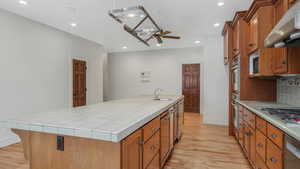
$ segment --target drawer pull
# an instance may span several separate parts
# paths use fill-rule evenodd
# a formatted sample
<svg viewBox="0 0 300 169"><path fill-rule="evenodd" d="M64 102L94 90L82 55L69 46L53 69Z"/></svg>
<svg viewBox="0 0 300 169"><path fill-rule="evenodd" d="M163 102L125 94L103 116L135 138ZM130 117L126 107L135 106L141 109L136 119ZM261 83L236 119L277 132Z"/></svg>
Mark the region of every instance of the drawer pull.
<svg viewBox="0 0 300 169"><path fill-rule="evenodd" d="M276 163L277 161L278 160L274 157L271 157L270 160L271 162Z"/></svg>
<svg viewBox="0 0 300 169"><path fill-rule="evenodd" d="M273 133L271 136L274 140L275 139L277 138L277 135Z"/></svg>
<svg viewBox="0 0 300 169"><path fill-rule="evenodd" d="M260 148L263 148L263 144L261 143L260 142L257 146Z"/></svg>
<svg viewBox="0 0 300 169"><path fill-rule="evenodd" d="M156 149L156 146L153 145L149 148L153 151Z"/></svg>

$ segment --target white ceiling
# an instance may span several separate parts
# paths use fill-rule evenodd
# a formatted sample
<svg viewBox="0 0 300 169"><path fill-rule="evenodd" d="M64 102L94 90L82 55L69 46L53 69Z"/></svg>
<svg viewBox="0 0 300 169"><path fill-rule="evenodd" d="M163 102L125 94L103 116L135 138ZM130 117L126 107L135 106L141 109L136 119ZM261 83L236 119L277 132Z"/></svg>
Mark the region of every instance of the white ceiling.
<svg viewBox="0 0 300 169"><path fill-rule="evenodd" d="M129 47L125 51L145 50L149 50L146 46L140 43L134 38L123 30L121 25L108 16L108 11L114 7L118 8L134 6L140 4L144 5L150 14L162 28L173 31L175 35L179 35L183 38L180 40L165 40L164 46L160 47L153 45L150 49L193 47L197 45L193 41L200 40L200 45L205 43L205 39L211 36L220 36L224 21L232 19L235 11L247 9L253 0L222 0L225 5L219 8L217 4L220 0L27 0L29 4L25 6L19 4L19 0L0 0L0 8L13 12L31 19L54 27L80 36L104 45L109 52L117 52L124 51L122 47L125 46ZM73 28L68 24L74 20L79 25ZM221 27L215 28L213 25L217 22L221 23Z"/></svg>

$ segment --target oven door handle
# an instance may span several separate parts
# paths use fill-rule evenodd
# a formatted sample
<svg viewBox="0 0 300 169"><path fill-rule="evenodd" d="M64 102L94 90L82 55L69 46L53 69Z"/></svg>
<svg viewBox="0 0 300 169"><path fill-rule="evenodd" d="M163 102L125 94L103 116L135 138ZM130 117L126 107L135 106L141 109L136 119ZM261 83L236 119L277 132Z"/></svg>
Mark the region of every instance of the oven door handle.
<svg viewBox="0 0 300 169"><path fill-rule="evenodd" d="M300 149L299 149L287 141L286 144L286 149L290 152L296 157L299 159L300 159Z"/></svg>

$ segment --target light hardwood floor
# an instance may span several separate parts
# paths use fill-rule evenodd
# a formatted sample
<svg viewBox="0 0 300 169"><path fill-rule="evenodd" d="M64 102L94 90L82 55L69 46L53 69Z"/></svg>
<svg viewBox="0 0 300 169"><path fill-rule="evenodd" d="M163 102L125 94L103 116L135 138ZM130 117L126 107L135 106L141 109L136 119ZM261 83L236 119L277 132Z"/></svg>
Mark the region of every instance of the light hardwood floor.
<svg viewBox="0 0 300 169"><path fill-rule="evenodd" d="M233 137L227 136L227 128L222 126L204 125L202 124L202 120L199 114L191 113L186 113L185 117L184 134L179 144L177 144L173 153L173 154L167 163L164 169L251 169L248 163L244 157L237 143ZM29 169L28 164L24 158L22 147L19 143L5 148L0 149L0 169Z"/></svg>

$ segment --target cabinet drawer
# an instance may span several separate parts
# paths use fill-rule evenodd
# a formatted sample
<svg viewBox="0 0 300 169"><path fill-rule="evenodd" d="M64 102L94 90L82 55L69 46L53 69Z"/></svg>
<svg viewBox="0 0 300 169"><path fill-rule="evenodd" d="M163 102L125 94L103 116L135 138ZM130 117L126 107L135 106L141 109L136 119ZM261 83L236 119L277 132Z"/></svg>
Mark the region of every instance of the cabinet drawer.
<svg viewBox="0 0 300 169"><path fill-rule="evenodd" d="M151 162L146 168L147 169L160 169L159 158L159 154L157 154Z"/></svg>
<svg viewBox="0 0 300 169"><path fill-rule="evenodd" d="M144 142L146 141L155 133L160 129L160 117L158 117L156 118L147 124L143 127L143 138Z"/></svg>
<svg viewBox="0 0 300 169"><path fill-rule="evenodd" d="M265 135L267 135L267 122L261 118L257 116L256 117L256 128L260 131Z"/></svg>
<svg viewBox="0 0 300 169"><path fill-rule="evenodd" d="M279 148L282 148L283 144L283 139L284 135L282 131L275 127L271 124L268 123L267 126L267 134L268 138L274 142Z"/></svg>
<svg viewBox="0 0 300 169"><path fill-rule="evenodd" d="M160 133L159 131L155 133L155 135L150 138L143 146L143 161L144 169L149 164L154 157L159 151L160 145Z"/></svg>
<svg viewBox="0 0 300 169"><path fill-rule="evenodd" d="M243 112L247 112L246 121L249 125L251 128L255 129L255 114L254 114L251 112L245 109L246 111Z"/></svg>
<svg viewBox="0 0 300 169"><path fill-rule="evenodd" d="M283 167L282 151L271 141L269 140L267 140L267 156L266 163L269 169L282 169Z"/></svg>
<svg viewBox="0 0 300 169"><path fill-rule="evenodd" d="M260 155L256 154L256 169L268 169L265 163L261 158Z"/></svg>
<svg viewBox="0 0 300 169"><path fill-rule="evenodd" d="M258 154L265 163L266 160L266 140L267 140L266 136L265 136L258 130L256 130L256 148L257 156Z"/></svg>

